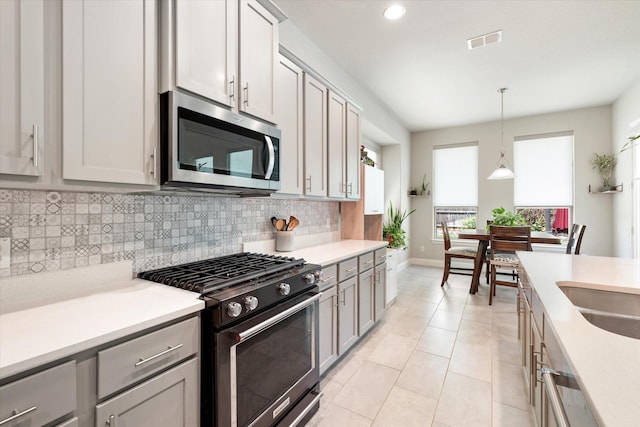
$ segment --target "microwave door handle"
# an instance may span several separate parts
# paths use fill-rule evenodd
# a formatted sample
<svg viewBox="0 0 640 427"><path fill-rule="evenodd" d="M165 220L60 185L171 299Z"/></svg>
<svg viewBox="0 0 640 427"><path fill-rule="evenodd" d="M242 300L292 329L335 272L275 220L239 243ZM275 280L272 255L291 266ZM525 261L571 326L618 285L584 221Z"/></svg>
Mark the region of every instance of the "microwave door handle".
<svg viewBox="0 0 640 427"><path fill-rule="evenodd" d="M265 136L265 141L266 141L269 153L269 159L265 176L265 179L270 179L273 172L274 167L275 163L275 153L273 143L270 137L266 135Z"/></svg>

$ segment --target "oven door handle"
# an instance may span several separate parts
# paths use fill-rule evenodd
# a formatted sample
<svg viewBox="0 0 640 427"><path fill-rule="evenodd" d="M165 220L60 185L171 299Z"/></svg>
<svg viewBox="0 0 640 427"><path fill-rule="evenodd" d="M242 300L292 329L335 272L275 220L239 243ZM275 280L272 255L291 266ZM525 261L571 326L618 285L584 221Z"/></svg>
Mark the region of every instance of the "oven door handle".
<svg viewBox="0 0 640 427"><path fill-rule="evenodd" d="M264 321L250 328L236 334L235 337L236 342L239 343L265 330L288 317L309 306L320 299L323 293L317 293L311 297Z"/></svg>

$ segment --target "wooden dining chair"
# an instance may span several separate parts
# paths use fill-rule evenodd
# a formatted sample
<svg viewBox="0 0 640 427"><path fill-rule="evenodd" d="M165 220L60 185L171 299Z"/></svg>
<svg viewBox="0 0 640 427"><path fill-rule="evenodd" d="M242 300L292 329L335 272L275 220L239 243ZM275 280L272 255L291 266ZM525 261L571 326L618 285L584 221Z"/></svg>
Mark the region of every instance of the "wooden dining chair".
<svg viewBox="0 0 640 427"><path fill-rule="evenodd" d="M518 281L512 281L502 280L497 278L497 268L505 268L520 272L520 263L515 251L531 251L531 228L527 226L490 226L490 262L491 266L490 281L490 288L489 305L491 305L496 292L496 285L502 285L516 287Z"/></svg>
<svg viewBox="0 0 640 427"><path fill-rule="evenodd" d="M475 261L477 250L472 248L464 247L452 247L448 228L446 222L441 222L440 224L442 228L443 234L445 256L444 261L444 271L441 285L443 287L448 278L449 274L467 275L469 276L473 275L473 268L451 268L451 263L452 259L466 259Z"/></svg>
<svg viewBox="0 0 640 427"><path fill-rule="evenodd" d="M574 244L576 241L576 233L577 235L579 228L580 230L580 225L576 224L573 224L570 230L569 234L565 253L568 254L572 254Z"/></svg>
<svg viewBox="0 0 640 427"><path fill-rule="evenodd" d="M584 234L587 226L586 225L582 225L578 234L578 239L577 239L574 251L575 256L580 254L580 250Z"/></svg>
<svg viewBox="0 0 640 427"><path fill-rule="evenodd" d="M577 255L580 253L580 249L582 241L586 227L585 225L573 224L573 225L570 231L565 254L573 254Z"/></svg>

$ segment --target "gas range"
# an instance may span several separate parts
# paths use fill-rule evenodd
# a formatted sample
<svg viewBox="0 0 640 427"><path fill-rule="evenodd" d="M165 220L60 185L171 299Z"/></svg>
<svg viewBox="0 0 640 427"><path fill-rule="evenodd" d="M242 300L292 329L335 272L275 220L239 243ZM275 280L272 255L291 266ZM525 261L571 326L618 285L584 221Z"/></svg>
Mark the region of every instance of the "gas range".
<svg viewBox="0 0 640 427"><path fill-rule="evenodd" d="M315 286L320 276L320 266L309 264L303 259L272 255L245 252L142 272L138 274L140 278L200 293L208 308L212 309L215 313L213 326L218 328L253 315L304 292Z"/></svg>

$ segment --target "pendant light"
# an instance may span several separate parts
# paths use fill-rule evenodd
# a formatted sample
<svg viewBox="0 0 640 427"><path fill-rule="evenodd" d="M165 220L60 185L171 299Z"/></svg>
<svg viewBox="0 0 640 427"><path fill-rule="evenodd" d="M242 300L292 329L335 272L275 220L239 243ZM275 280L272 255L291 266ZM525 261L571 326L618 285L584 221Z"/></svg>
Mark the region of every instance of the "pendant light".
<svg viewBox="0 0 640 427"><path fill-rule="evenodd" d="M507 162L504 156L504 140L503 136L504 132L504 93L508 88L501 88L497 91L501 93L501 145L500 156L497 163L497 167L487 179L489 180L514 179L514 173L506 164Z"/></svg>

